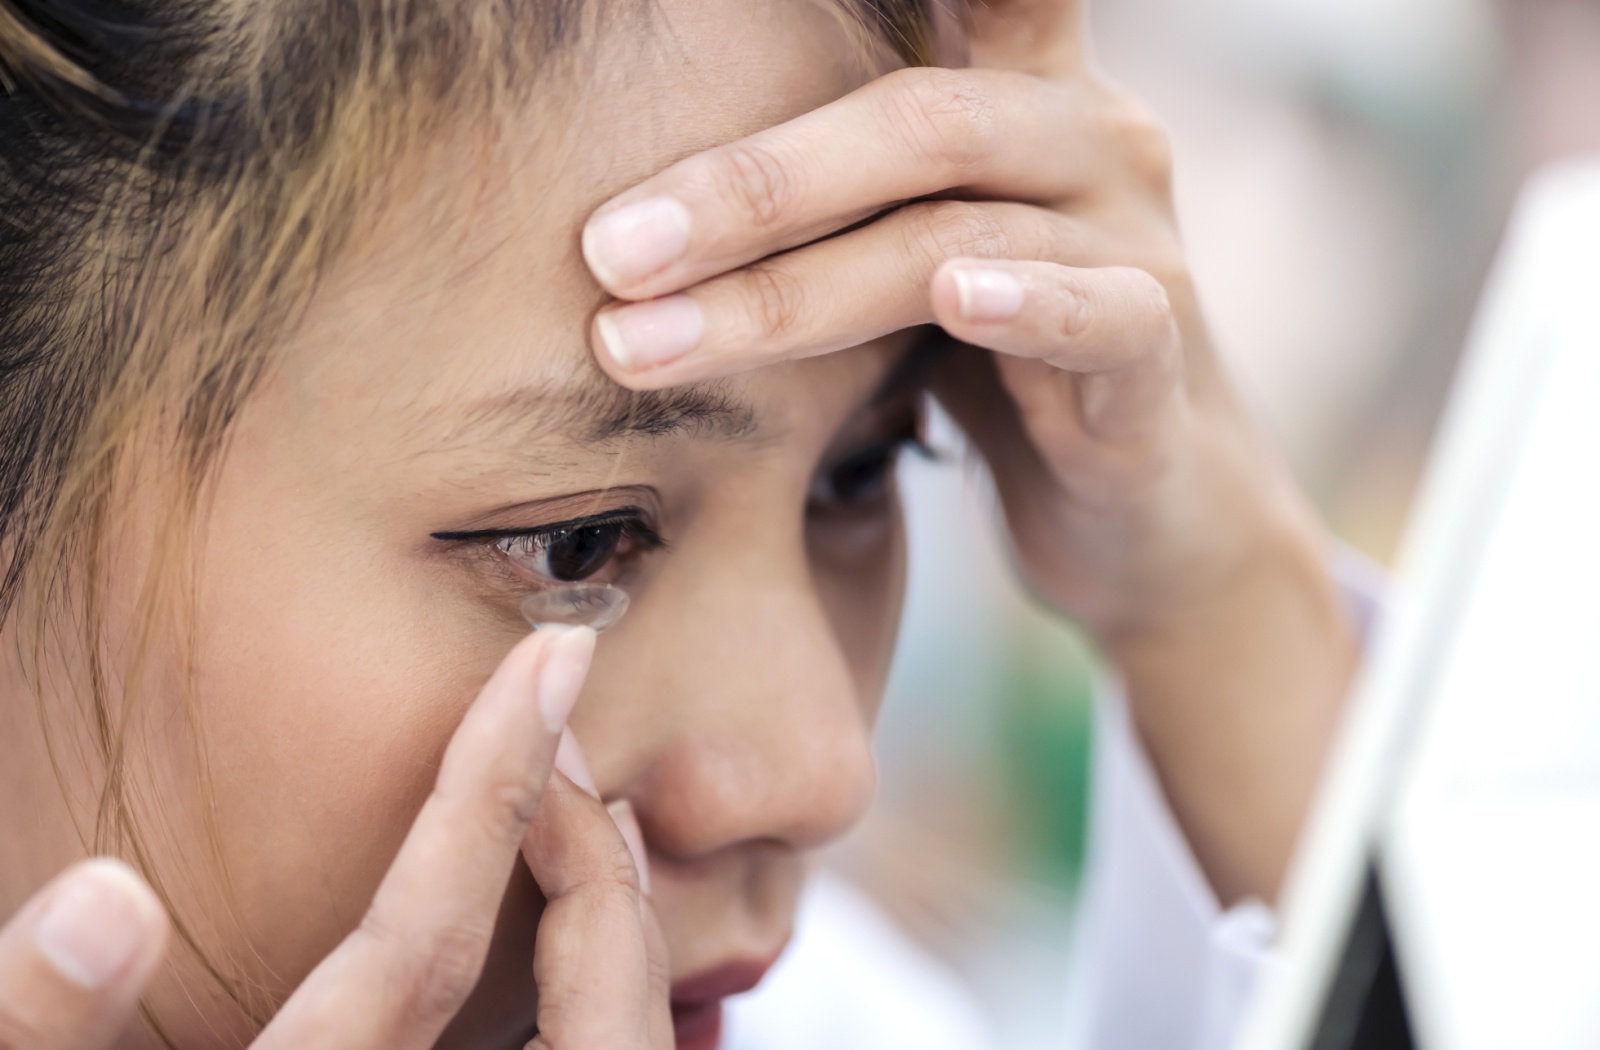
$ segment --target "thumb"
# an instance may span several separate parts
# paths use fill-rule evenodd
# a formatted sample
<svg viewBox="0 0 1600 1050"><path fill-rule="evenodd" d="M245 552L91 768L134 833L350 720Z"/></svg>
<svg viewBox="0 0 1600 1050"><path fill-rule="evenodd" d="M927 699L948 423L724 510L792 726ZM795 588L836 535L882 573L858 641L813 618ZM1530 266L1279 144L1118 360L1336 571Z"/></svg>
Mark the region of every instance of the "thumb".
<svg viewBox="0 0 1600 1050"><path fill-rule="evenodd" d="M666 945L642 886L634 852L614 814L567 776L552 777L539 812L523 843L523 855L547 902L538 928L533 964L538 993L538 1035L528 1046L530 1050L670 1050L673 1044Z"/></svg>
<svg viewBox="0 0 1600 1050"><path fill-rule="evenodd" d="M34 1050L97 1050L110 1045L129 1023L141 994L164 954L168 931L167 917L155 895L131 867L111 858L99 858L75 864L34 896L0 932L0 1046Z"/></svg>

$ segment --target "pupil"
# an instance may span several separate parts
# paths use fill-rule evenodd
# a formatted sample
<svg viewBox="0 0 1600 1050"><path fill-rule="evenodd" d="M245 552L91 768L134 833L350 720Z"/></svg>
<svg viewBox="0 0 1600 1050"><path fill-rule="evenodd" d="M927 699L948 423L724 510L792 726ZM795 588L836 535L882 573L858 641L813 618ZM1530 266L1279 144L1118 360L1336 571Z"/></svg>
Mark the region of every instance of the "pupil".
<svg viewBox="0 0 1600 1050"><path fill-rule="evenodd" d="M830 482L838 498L847 501L860 501L875 494L874 490L881 489L893 459L893 449L875 449L851 458L838 465L831 473Z"/></svg>
<svg viewBox="0 0 1600 1050"><path fill-rule="evenodd" d="M579 581L597 572L612 556L620 540L620 529L614 525L595 525L569 530L549 543L548 562L551 574L555 579L567 582Z"/></svg>

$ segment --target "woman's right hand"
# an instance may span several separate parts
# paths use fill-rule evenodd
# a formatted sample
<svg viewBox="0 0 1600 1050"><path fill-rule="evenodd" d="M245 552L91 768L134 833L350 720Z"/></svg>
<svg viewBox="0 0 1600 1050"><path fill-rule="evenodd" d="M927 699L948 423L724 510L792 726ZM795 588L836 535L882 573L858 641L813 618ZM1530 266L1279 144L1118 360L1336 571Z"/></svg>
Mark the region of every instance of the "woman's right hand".
<svg viewBox="0 0 1600 1050"><path fill-rule="evenodd" d="M670 1050L673 1044L665 947L623 835L601 803L564 776L551 776L565 723L588 669L595 636L588 628L543 627L506 656L465 716L448 747L435 785L361 923L307 978L257 1038L257 1050L397 1050L430 1048L473 989L483 965L509 872L520 850L547 899L532 962L539 991L537 1050ZM28 901L0 932L0 1050L92 1050L112 1044L132 1021L140 995L161 964L168 936L168 918L154 894L129 866L101 857L74 865Z"/></svg>

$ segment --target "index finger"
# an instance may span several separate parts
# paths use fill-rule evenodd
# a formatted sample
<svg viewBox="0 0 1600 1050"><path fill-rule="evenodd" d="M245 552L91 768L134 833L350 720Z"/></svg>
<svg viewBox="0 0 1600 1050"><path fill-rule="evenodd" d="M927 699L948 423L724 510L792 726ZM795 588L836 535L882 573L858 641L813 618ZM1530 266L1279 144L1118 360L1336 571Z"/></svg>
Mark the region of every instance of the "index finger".
<svg viewBox="0 0 1600 1050"><path fill-rule="evenodd" d="M467 713L447 748L433 793L423 807L359 928L316 968L261 1035L257 1050L398 1050L430 1048L476 984L490 942L498 909L524 836L550 778L561 732L589 667L596 634L588 627L546 626L524 640L504 660Z"/></svg>
<svg viewBox="0 0 1600 1050"><path fill-rule="evenodd" d="M1051 104L1053 93L1078 90L1005 71L916 68L891 73L824 107L732 143L686 158L599 207L583 230L583 255L599 283L619 298L637 300L665 295L772 254L822 237L904 201L962 187L976 194L1026 201L1057 199L1082 182L1095 152L1085 146L1095 129L1071 125L1092 108ZM1051 163L1040 163L1041 148L1059 152Z"/></svg>

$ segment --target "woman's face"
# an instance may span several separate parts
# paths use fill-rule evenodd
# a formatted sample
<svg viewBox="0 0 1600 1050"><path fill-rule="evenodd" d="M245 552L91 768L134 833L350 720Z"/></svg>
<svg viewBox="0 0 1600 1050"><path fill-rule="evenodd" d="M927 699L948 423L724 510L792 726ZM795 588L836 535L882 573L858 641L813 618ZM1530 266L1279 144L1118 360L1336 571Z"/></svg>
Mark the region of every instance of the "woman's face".
<svg viewBox="0 0 1600 1050"><path fill-rule="evenodd" d="M193 878L179 900L207 947L239 960L280 996L354 926L429 789L447 739L493 667L527 629L517 603L549 575L616 581L633 598L630 613L601 639L591 677L571 722L605 798L633 801L649 847L654 888L685 1016L759 972L785 945L808 851L840 834L866 807L874 784L868 736L892 644L903 580L902 536L889 471L895 446L915 428L913 395L883 388L904 341L769 369L721 384L630 396L592 365L585 332L602 296L580 263L577 230L596 203L677 158L808 110L851 89L859 80L842 27L823 6L788 0L661 0L640 39L600 41L593 68L552 117L532 121L525 149L450 152L327 279L302 326L235 424L202 535L193 671L210 786L202 803L173 734L170 790L184 866L203 872L213 836L229 877L226 895ZM522 870L514 874L487 976L446 1042L521 1047L535 1017L529 966L538 895ZM165 986L156 1007L187 1046L214 1040L176 987ZM545 543L538 529L591 518L584 542Z"/></svg>

